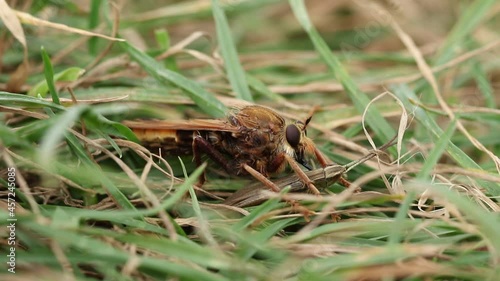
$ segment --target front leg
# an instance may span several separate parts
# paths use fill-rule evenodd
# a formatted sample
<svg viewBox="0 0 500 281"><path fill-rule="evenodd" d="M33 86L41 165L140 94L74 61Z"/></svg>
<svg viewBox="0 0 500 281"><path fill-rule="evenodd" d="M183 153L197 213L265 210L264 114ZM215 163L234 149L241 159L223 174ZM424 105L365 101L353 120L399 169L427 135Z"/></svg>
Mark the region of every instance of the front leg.
<svg viewBox="0 0 500 281"><path fill-rule="evenodd" d="M258 180L267 187L271 190L278 193L282 190L275 184L261 173L256 170L250 166L244 163L242 167L251 175Z"/></svg>
<svg viewBox="0 0 500 281"><path fill-rule="evenodd" d="M327 157L315 146L314 147L314 153L316 158L322 167L323 168L328 167L326 166L330 165L334 163Z"/></svg>
<svg viewBox="0 0 500 281"><path fill-rule="evenodd" d="M276 184L267 178L261 173L256 170L250 166L246 164L243 164L243 168L251 175L271 190L277 193L279 193L281 190ZM306 208L301 206L300 205L297 201L293 200L286 200L290 205L292 208L303 213L304 217L306 221L309 221L309 216L313 213ZM319 190L318 193L319 195Z"/></svg>
<svg viewBox="0 0 500 281"><path fill-rule="evenodd" d="M320 195L319 191L308 177L293 158L287 154L284 154L285 158L290 166L298 176L303 183L307 185L311 192L316 195Z"/></svg>

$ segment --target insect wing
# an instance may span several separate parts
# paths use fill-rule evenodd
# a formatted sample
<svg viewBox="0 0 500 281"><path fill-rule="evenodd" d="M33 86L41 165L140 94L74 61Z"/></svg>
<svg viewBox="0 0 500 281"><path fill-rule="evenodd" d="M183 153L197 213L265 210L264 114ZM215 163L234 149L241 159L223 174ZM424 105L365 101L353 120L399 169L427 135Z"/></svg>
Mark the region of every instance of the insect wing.
<svg viewBox="0 0 500 281"><path fill-rule="evenodd" d="M216 132L238 132L238 127L229 124L223 120L211 119L195 119L193 120L167 121L157 120L126 121L122 123L129 127L136 135L143 144L150 147L162 147L168 150L175 150L175 146L183 146L190 147L192 142L192 136L195 131Z"/></svg>
<svg viewBox="0 0 500 281"><path fill-rule="evenodd" d="M214 131L237 132L238 128L230 124L223 120L213 119L195 119L193 120L165 121L161 120L152 120L130 121L124 121L123 124L127 126L133 130L156 130L160 131L165 130L193 131L199 130L204 131Z"/></svg>

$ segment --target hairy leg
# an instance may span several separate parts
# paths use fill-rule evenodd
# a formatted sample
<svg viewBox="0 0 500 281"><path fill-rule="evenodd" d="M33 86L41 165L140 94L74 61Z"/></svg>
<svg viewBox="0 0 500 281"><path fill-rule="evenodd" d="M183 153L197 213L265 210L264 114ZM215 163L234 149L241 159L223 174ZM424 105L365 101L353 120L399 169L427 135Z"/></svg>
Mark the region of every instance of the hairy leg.
<svg viewBox="0 0 500 281"><path fill-rule="evenodd" d="M201 165L201 154L203 153L205 154L216 163L221 166L224 170L230 173L232 172L232 166L225 156L220 153L211 143L206 140L201 136L198 135L193 138L193 151L195 163L197 167ZM198 184L201 187L205 181L205 172L200 176Z"/></svg>
<svg viewBox="0 0 500 281"><path fill-rule="evenodd" d="M286 154L285 153L285 158L291 167L301 180L304 184L305 183L313 194L318 195L320 194L319 190L316 188L312 182L302 170L294 159L290 156Z"/></svg>

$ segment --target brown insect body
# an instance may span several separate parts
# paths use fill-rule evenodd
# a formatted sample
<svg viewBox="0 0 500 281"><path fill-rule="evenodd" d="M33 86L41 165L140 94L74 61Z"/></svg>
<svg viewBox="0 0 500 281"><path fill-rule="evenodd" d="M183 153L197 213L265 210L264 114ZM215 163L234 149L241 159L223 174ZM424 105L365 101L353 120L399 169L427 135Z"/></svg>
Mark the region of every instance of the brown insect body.
<svg viewBox="0 0 500 281"><path fill-rule="evenodd" d="M178 155L194 153L196 158L196 153L202 152L207 154L230 173L238 175L248 174L244 167L244 163L267 177L282 171L286 164L286 154L301 164L306 165L305 156L315 151L314 143L305 134L305 124L301 122L292 123L287 121L275 112L267 107L253 105L238 109L230 113L226 119L216 120L208 120L204 119L172 122L162 121L142 121L138 122L130 121L124 123L133 130L144 145L151 148L160 148L164 154ZM212 149L216 151L206 151Z"/></svg>
<svg viewBox="0 0 500 281"><path fill-rule="evenodd" d="M299 123L289 124L280 116L270 109L258 106L250 106L244 108L232 115L228 117L229 123L241 129L236 133L231 133L230 137L223 138L221 147L240 162L243 162L258 171L266 177L272 174L281 172L284 168L286 163L285 158L285 154L289 155L300 163L305 163L304 156L304 152L310 153L312 150L312 142L305 135L303 131L304 125ZM287 127L296 128L295 132L300 135L293 136L299 139L298 143L292 147L287 138L286 133Z"/></svg>

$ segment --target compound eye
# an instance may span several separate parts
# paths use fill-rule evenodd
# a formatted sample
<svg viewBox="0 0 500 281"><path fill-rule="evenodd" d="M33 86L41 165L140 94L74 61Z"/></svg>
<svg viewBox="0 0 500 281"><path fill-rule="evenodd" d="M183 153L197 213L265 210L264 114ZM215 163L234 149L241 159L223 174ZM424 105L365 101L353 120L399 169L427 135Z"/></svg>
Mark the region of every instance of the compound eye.
<svg viewBox="0 0 500 281"><path fill-rule="evenodd" d="M301 135L299 129L294 125L288 125L286 128L286 139L289 144L293 147L297 147L300 141Z"/></svg>

